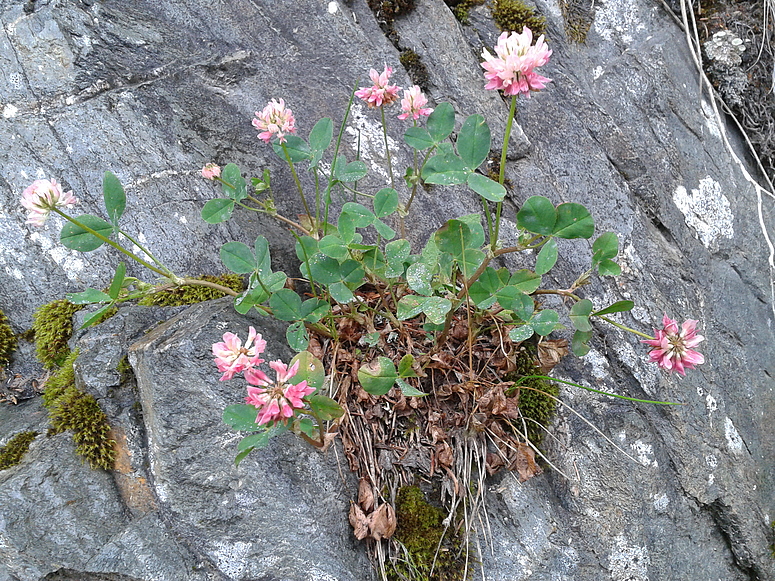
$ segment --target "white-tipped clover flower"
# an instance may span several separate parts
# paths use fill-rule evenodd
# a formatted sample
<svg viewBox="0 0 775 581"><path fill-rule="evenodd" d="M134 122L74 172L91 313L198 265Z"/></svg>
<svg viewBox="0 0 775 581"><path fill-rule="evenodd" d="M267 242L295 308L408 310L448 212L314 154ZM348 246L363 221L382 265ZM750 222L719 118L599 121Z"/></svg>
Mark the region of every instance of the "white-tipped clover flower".
<svg viewBox="0 0 775 581"><path fill-rule="evenodd" d="M78 201L73 195L72 191L63 193L61 185L54 180L50 180L41 179L35 181L23 191L21 199L21 204L29 213L26 223L36 226L43 226L47 219L51 211L55 208L70 207L76 204Z"/></svg>

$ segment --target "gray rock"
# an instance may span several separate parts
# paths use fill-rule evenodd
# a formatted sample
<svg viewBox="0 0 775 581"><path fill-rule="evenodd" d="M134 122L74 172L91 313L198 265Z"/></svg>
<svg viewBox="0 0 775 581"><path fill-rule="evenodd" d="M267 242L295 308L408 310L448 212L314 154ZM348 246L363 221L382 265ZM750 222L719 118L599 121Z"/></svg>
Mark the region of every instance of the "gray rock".
<svg viewBox="0 0 775 581"><path fill-rule="evenodd" d="M538 0L554 53L545 73L554 81L546 91L519 102L516 160L506 167L511 187L503 215L513 224L515 210L530 195L583 203L592 211L599 231L614 230L621 239L623 276L582 289L599 306L630 297L640 306L619 321L648 332L665 311L677 319L699 318L707 364L685 378L664 375L648 364L636 337L601 325L586 359L565 359L556 376L627 396L683 402L679 408L627 403L567 387L562 398L623 450L564 408L546 445L555 470L521 485L508 474L487 482L489 527L480 533L484 579L501 580L775 579L771 556L775 455L770 418L775 417L772 267L766 240L773 240L772 199L751 187L725 147L679 30L660 7L644 0L598 2L586 45L567 43L557 2ZM228 224L209 227L197 217L203 203L218 194L197 173L205 161L236 162L252 175L269 166L280 210L290 215L301 211L282 163L257 138L248 120L272 97L285 97L304 136L321 115L339 121L347 94L371 67L394 66L398 84L409 84L393 44L384 38L363 0L344 3L300 1L282 9L270 2L165 2L1 3L0 82L0 161L5 170L0 185L0 305L18 331L29 326L34 308L67 292L108 285L117 258L111 250L81 255L59 247L56 219L41 231L26 226L17 199L35 177L54 177L76 192L84 212L101 213L101 172L110 168L128 188L126 226L181 275L221 272L217 248L229 239L250 243L259 233L269 237L277 268L293 268L292 240L270 219L239 214ZM190 308L144 336L156 311L130 308L77 340L86 355L78 362L79 384L96 396L114 424L121 452L118 470L108 475L82 467L66 434L36 439L22 465L0 473L0 579L294 579L364 579L370 567L347 527L346 514L354 486L339 476L334 452L322 456L288 435L233 467L236 437L220 420L221 409L243 397L237 384L217 381L208 347L225 331L257 326L283 358L283 328L270 320L237 316L224 301ZM484 90L475 56L498 37L481 8L462 31L440 0L417 0L417 11L395 21L402 47L416 50L429 65L431 97L460 105L459 116L482 112L496 129L505 123L506 104ZM416 246L446 218L478 210L480 202L463 190L436 188L419 202L409 225ZM374 112L359 108L344 147L352 160L359 128L363 160L376 164L385 156ZM589 265L591 243L563 243L553 283L565 288ZM0 444L22 429L42 423L42 410L30 401L0 415ZM137 384L114 373L115 364L130 349ZM412 159L395 126L393 156L400 168ZM383 185L387 180L374 173L364 185ZM733 147L742 155L739 136L731 132Z"/></svg>

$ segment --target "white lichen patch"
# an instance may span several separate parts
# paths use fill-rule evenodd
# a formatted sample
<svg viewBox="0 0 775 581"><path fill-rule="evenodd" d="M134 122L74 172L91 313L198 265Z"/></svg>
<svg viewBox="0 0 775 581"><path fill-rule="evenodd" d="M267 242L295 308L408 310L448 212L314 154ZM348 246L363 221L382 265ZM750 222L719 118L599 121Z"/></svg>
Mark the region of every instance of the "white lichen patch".
<svg viewBox="0 0 775 581"><path fill-rule="evenodd" d="M668 506L670 501L666 493L661 493L659 494L654 494L652 498L653 498L653 503L654 509L658 512L665 512Z"/></svg>
<svg viewBox="0 0 775 581"><path fill-rule="evenodd" d="M611 579L614 581L649 581L648 572L648 568L650 561L647 546L628 546L624 535L620 535L616 537L615 544L611 549L611 553L609 557L609 568L611 572Z"/></svg>
<svg viewBox="0 0 775 581"><path fill-rule="evenodd" d="M705 458L706 465L712 470L716 468L718 465L718 460L716 456L712 454L708 454Z"/></svg>
<svg viewBox="0 0 775 581"><path fill-rule="evenodd" d="M231 543L221 542L219 541L214 543L214 548L209 553L214 559L219 570L231 578L237 578L242 576L248 561L247 558L251 548L251 544L239 541L235 541Z"/></svg>
<svg viewBox="0 0 775 581"><path fill-rule="evenodd" d="M370 170L388 179L389 175L386 166L385 139L381 123L377 120L380 112L373 110L366 110L358 103L353 103L350 114L351 123L346 127L345 131L351 138L350 142L353 150L360 152L360 158L370 166ZM399 152L397 142L388 136L387 142L392 154Z"/></svg>
<svg viewBox="0 0 775 581"><path fill-rule="evenodd" d="M616 35L626 44L631 43L634 32L646 29L645 25L641 20L637 0L607 0L596 5L594 24L594 31L608 41L612 41Z"/></svg>
<svg viewBox="0 0 775 581"><path fill-rule="evenodd" d="M147 247L147 239L143 232L139 232L136 237L140 244ZM132 251L136 254L144 255L144 251L138 246L132 243Z"/></svg>
<svg viewBox="0 0 775 581"><path fill-rule="evenodd" d="M658 467L658 463L656 459L653 459L653 446L638 439L633 443L630 446L633 450L639 462L644 466Z"/></svg>
<svg viewBox="0 0 775 581"><path fill-rule="evenodd" d="M23 280L24 276L20 269L16 267L5 266L4 269L7 275L11 276L19 280Z"/></svg>
<svg viewBox="0 0 775 581"><path fill-rule="evenodd" d="M728 198L722 193L720 184L708 176L700 180L698 189L692 189L690 194L683 186L678 186L673 195L673 200L678 209L684 214L686 224L694 230L697 237L708 250L717 244L719 238L732 238L734 234L733 225L734 217L731 210Z"/></svg>
<svg viewBox="0 0 775 581"><path fill-rule="evenodd" d="M338 10L338 4L336 1L332 1L328 3L328 7L327 7L329 15L330 14L335 14Z"/></svg>
<svg viewBox="0 0 775 581"><path fill-rule="evenodd" d="M703 46L708 58L721 64L727 67L732 67L740 65L742 61L741 55L746 49L743 39L739 38L735 33L729 30L722 30L713 34L712 38L705 42Z"/></svg>
<svg viewBox="0 0 775 581"><path fill-rule="evenodd" d="M708 392L705 399L706 406L709 415L716 411L717 411L718 407L717 400Z"/></svg>
<svg viewBox="0 0 775 581"><path fill-rule="evenodd" d="M4 118L9 119L15 117L18 112L18 108L12 104L8 102L3 109L2 114Z"/></svg>
<svg viewBox="0 0 775 581"><path fill-rule="evenodd" d="M645 351L636 352L630 343L622 342L614 346L620 359L631 371L645 392L650 396L655 393L659 383L660 378L658 368L652 364L646 364Z"/></svg>
<svg viewBox="0 0 775 581"><path fill-rule="evenodd" d="M589 353L582 358L585 365L590 368L593 375L596 379L605 379L608 375L608 363L603 355L594 349L590 349Z"/></svg>
<svg viewBox="0 0 775 581"><path fill-rule="evenodd" d="M31 233L30 240L39 245L42 251L53 259L62 269L69 280L77 280L80 273L85 269L85 263L77 252L69 250L62 246L57 245L48 237L41 234L41 232L36 231Z"/></svg>
<svg viewBox="0 0 775 581"><path fill-rule="evenodd" d="M741 454L743 450L743 441L738 431L729 417L725 417L724 427L728 450L737 455Z"/></svg>
<svg viewBox="0 0 775 581"><path fill-rule="evenodd" d="M707 101L703 99L701 103L702 112L706 119L706 125L710 131L711 135L719 139L721 138L721 133L713 107Z"/></svg>

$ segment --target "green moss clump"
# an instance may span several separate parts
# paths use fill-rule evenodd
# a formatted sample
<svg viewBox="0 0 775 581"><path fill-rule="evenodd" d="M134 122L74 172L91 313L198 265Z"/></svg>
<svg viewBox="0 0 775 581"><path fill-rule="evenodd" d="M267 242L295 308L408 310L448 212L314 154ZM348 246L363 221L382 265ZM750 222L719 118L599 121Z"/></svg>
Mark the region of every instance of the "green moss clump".
<svg viewBox="0 0 775 581"><path fill-rule="evenodd" d="M38 358L45 368L53 369L61 365L70 352L68 342L72 335L73 329L72 316L83 307L63 299L54 301L42 306L34 313L32 328L35 334L36 353Z"/></svg>
<svg viewBox="0 0 775 581"><path fill-rule="evenodd" d="M409 12L415 8L415 0L367 0L368 5L374 14L385 21L388 25L393 23L396 17Z"/></svg>
<svg viewBox="0 0 775 581"><path fill-rule="evenodd" d="M564 27L567 38L573 42L581 44L585 42L594 18L594 3L590 3L582 0L560 0L560 6L564 21Z"/></svg>
<svg viewBox="0 0 775 581"><path fill-rule="evenodd" d="M411 49L407 49L400 52L399 61L407 72L413 83L425 91L428 85L429 75L426 67L417 53Z"/></svg>
<svg viewBox="0 0 775 581"><path fill-rule="evenodd" d="M116 367L116 371L120 374L122 383L133 377L134 371L129 362L128 358L129 357L125 355L119 362Z"/></svg>
<svg viewBox="0 0 775 581"><path fill-rule="evenodd" d="M775 543L774 543L770 545L770 549L772 557L775 559ZM775 531L775 519L771 524L771 528Z"/></svg>
<svg viewBox="0 0 775 581"><path fill-rule="evenodd" d="M450 7L454 15L461 24L467 25L469 22L469 15L471 8L484 4L486 0L464 0L460 1L452 0L444 0Z"/></svg>
<svg viewBox="0 0 775 581"><path fill-rule="evenodd" d="M492 15L497 25L502 31L522 33L524 27L526 26L536 35L544 34L546 27L546 19L542 16L537 14L534 9L525 4L522 0L494 0L492 6Z"/></svg>
<svg viewBox="0 0 775 581"><path fill-rule="evenodd" d="M222 297L226 295L216 289L203 286L188 285L181 286L161 291L147 295L140 300L138 304L145 306L184 306ZM235 274L224 274L219 276L203 275L200 279L227 287L238 293L243 291L243 285L241 277Z"/></svg>
<svg viewBox="0 0 775 581"><path fill-rule="evenodd" d="M546 380L537 378L521 380L521 386L529 389L519 389L519 409L522 416L526 419L527 431L527 437L536 447L540 446L545 432L541 426L548 427L556 412L557 403L555 399L559 394L559 389L556 384ZM517 370L506 376L506 381L518 381L523 377L533 375L540 375L541 371L536 367L535 355L529 347L525 347L516 357Z"/></svg>
<svg viewBox="0 0 775 581"><path fill-rule="evenodd" d="M6 445L0 448L0 471L15 465L19 464L24 455L27 451L32 441L37 437L38 433L34 431L27 431L18 434L11 438Z"/></svg>
<svg viewBox="0 0 775 581"><path fill-rule="evenodd" d="M51 425L49 436L68 430L74 430L73 439L76 444L76 452L87 460L92 468L112 469L115 462L115 441L109 438L110 427L106 417L93 397L76 388L73 365L78 355L77 349L68 356L59 370L48 379L43 396L43 403L48 408Z"/></svg>
<svg viewBox="0 0 775 581"><path fill-rule="evenodd" d="M422 491L417 486L405 486L399 489L396 501L396 513L397 525L394 538L401 543L408 553L406 560L395 564L395 570L388 573L390 581L413 579L425 581L463 581L465 566L461 548L463 544L460 538L452 537L454 527L445 528L443 521L446 516L445 512L427 502Z"/></svg>
<svg viewBox="0 0 775 581"><path fill-rule="evenodd" d="M61 367L47 379L42 397L44 406L50 409L68 388L75 385L74 363L79 354L79 350L77 349L70 353L63 362Z"/></svg>
<svg viewBox="0 0 775 581"><path fill-rule="evenodd" d="M0 309L0 368L6 366L10 361L10 357L17 347L17 339L8 323L8 319Z"/></svg>

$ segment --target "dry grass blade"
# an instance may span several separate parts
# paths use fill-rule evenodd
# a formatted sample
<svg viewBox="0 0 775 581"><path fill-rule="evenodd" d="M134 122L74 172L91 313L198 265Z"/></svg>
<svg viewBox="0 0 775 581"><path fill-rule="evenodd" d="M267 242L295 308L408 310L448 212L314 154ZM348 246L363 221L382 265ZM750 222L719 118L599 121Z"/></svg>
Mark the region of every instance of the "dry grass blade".
<svg viewBox="0 0 775 581"><path fill-rule="evenodd" d="M621 448L590 421L570 406L558 398L557 398L546 393L547 396L552 398L558 403L570 411L590 427L616 449L635 463L641 465L641 463Z"/></svg>

